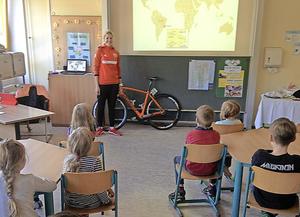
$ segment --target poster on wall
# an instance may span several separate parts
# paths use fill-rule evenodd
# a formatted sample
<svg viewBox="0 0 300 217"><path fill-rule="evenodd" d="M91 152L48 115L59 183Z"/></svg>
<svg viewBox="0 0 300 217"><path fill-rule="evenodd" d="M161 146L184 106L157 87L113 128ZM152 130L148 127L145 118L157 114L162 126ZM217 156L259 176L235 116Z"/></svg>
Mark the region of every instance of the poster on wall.
<svg viewBox="0 0 300 217"><path fill-rule="evenodd" d="M89 33L77 32L68 32L67 35L67 58L70 59L82 59L87 60L89 66L90 64L90 40Z"/></svg>
<svg viewBox="0 0 300 217"><path fill-rule="evenodd" d="M213 84L214 82L215 66L215 62L212 60L193 60L189 62L188 81L188 89L191 90L205 90L212 89Z"/></svg>
<svg viewBox="0 0 300 217"><path fill-rule="evenodd" d="M223 89L224 91L223 97L242 97L243 91L244 71L243 69L242 71L242 66L239 66L239 60L238 62L231 60L227 60L229 61L225 61L226 66L224 66L224 69L219 70L218 73L218 89Z"/></svg>

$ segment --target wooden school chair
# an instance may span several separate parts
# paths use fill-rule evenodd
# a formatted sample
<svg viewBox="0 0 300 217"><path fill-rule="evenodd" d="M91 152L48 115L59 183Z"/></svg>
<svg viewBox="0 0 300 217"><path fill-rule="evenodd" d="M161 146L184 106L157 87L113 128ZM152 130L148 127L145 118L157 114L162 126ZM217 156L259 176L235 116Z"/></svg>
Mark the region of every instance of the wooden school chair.
<svg viewBox="0 0 300 217"><path fill-rule="evenodd" d="M221 135L233 133L242 131L244 130L244 126L241 122L241 124L230 125L216 124L214 123L216 122L212 123L212 128L216 131ZM227 190L232 191L235 189L232 187L222 187L222 190ZM227 156L230 156L229 152L228 154L227 152Z"/></svg>
<svg viewBox="0 0 300 217"><path fill-rule="evenodd" d="M247 216L246 215L246 210L247 206L253 208L267 212L274 213L285 216L295 216L299 214L299 201L292 207L288 209L274 209L261 207L256 201L252 192L252 190L249 194L249 188L251 184L258 188L268 192L280 194L292 194L300 192L300 173L283 173L267 170L253 165L250 169L248 177L246 184L244 205L243 210L243 217Z"/></svg>
<svg viewBox="0 0 300 217"><path fill-rule="evenodd" d="M212 123L212 128L217 131L220 135L232 133L243 131L244 127L245 126L241 123L242 124L229 125L225 125Z"/></svg>
<svg viewBox="0 0 300 217"><path fill-rule="evenodd" d="M115 217L119 216L118 215L118 176L116 170L110 170L106 171L93 172L73 173L64 173L61 178L61 198L62 210L66 210L82 215L97 213L101 213L103 215L105 211L111 210L115 212ZM114 198L112 198L112 203L93 209L83 209L75 208L67 206L64 202L64 193L68 192L80 194L94 194L106 191L113 188L114 194Z"/></svg>
<svg viewBox="0 0 300 217"><path fill-rule="evenodd" d="M174 207L176 211L179 216L183 216L183 215L180 209L179 204L190 203L207 203L211 205L216 213L217 216L221 216L217 208L217 205L220 197L220 193L223 173L226 153L226 146L222 145L223 144L203 145L187 144L182 148L181 160L180 164L175 165L178 172L178 177L176 183L175 198L169 198L170 203ZM216 193L216 197L214 198L206 194L207 199L190 199L182 201L177 201L177 195L178 197L180 179L196 180L201 182L206 181L212 179L216 179L216 187L217 191ZM217 170L214 175L204 176L195 176L191 174L185 170L185 164L186 160L197 163L209 163L218 161L218 165Z"/></svg>

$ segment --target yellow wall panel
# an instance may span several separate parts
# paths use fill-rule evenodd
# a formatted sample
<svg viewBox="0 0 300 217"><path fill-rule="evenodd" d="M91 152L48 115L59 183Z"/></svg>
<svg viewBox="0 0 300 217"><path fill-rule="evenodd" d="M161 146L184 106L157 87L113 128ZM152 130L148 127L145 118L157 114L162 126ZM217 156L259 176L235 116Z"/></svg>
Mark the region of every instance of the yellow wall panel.
<svg viewBox="0 0 300 217"><path fill-rule="evenodd" d="M101 4L101 0L51 0L51 14L54 15L72 15L93 16L101 16L101 10L102 12Z"/></svg>

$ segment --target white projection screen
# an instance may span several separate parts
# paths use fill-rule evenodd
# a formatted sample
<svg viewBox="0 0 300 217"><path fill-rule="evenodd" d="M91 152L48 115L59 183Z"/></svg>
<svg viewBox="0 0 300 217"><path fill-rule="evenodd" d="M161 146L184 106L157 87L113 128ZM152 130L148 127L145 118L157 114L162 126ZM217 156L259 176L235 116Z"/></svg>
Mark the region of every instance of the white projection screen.
<svg viewBox="0 0 300 217"><path fill-rule="evenodd" d="M239 0L132 0L133 20L133 51L235 51L239 2Z"/></svg>

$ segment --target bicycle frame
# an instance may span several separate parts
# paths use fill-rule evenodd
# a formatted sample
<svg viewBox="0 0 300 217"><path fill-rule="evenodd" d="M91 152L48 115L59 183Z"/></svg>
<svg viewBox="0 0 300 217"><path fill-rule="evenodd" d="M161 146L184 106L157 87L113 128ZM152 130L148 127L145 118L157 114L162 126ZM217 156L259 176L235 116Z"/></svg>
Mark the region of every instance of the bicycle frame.
<svg viewBox="0 0 300 217"><path fill-rule="evenodd" d="M123 99L125 102L136 115L139 119L143 119L148 118L154 116L163 114L165 111L157 101L153 95L151 93L149 89L146 91L130 87L125 86L121 86L120 89L119 93L119 97ZM141 108L143 110L139 111L137 108L128 97L125 92L126 91L130 91L138 93L145 95L144 97L144 101ZM149 100L153 100L153 101L159 110L159 111L153 113L148 115L145 115L146 107Z"/></svg>

